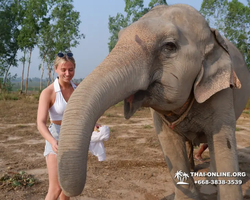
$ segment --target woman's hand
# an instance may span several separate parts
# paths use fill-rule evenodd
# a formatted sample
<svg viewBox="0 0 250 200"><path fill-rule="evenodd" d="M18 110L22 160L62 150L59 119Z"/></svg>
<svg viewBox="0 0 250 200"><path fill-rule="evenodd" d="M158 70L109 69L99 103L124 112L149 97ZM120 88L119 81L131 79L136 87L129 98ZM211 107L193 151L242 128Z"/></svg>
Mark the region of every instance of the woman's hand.
<svg viewBox="0 0 250 200"><path fill-rule="evenodd" d="M58 141L54 139L51 143L50 143L54 152L57 153L58 149Z"/></svg>

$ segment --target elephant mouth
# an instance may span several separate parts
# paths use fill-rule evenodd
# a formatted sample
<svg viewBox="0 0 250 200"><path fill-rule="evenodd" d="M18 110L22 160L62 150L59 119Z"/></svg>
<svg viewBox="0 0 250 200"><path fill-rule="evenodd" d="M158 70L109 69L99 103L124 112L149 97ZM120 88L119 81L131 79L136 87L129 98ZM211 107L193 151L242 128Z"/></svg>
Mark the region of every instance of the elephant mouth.
<svg viewBox="0 0 250 200"><path fill-rule="evenodd" d="M124 115L125 119L129 119L140 107L150 107L154 108L155 106L153 102L154 101L154 98L160 99L161 99L162 90L163 86L162 85L159 81L153 80L151 80L146 90L139 90L135 92L135 93L124 99ZM166 100L167 102L169 101L167 100Z"/></svg>
<svg viewBox="0 0 250 200"><path fill-rule="evenodd" d="M140 90L135 93L131 95L124 100L124 115L126 119L129 119L138 109L138 108L143 106L146 107L146 102L149 97L150 96L148 91L142 90Z"/></svg>

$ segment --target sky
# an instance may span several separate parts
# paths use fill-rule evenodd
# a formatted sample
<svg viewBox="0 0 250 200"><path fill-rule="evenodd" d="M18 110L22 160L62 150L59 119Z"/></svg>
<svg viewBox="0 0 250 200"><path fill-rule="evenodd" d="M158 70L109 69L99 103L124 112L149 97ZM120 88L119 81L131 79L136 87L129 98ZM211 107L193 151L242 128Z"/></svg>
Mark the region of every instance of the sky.
<svg viewBox="0 0 250 200"><path fill-rule="evenodd" d="M74 78L78 79L80 78L84 78L105 59L109 52L108 48L108 44L110 35L108 27L108 22L109 16L116 16L117 13L121 13L124 14L125 2L124 0L99 0L95 1L79 0L74 0L74 6L76 11L80 12L80 17L81 23L79 27L81 33L85 33L85 39L81 40L79 45L75 48L72 48L72 52L76 61L76 69ZM42 61L39 57L39 52L36 47L32 53L31 65L29 72L29 77L32 78L36 77L40 78L41 72L38 68ZM167 0L168 5L180 3L186 4L190 5L199 11L202 1L203 0ZM12 75L16 74L20 78L22 70L22 65L20 62L18 68L12 68L10 71ZM146 8L151 0L144 0L144 5ZM48 77L47 70L45 70L44 78ZM241 0L240 2L247 4L247 0ZM26 79L27 69L27 65L24 73ZM20 52L18 55L20 57L23 55Z"/></svg>

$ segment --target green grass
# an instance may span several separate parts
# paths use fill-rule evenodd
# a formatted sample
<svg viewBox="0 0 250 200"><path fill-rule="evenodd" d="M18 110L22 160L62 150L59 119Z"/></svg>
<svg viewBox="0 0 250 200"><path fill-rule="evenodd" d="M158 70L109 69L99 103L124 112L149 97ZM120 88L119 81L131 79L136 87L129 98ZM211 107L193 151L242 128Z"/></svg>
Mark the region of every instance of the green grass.
<svg viewBox="0 0 250 200"><path fill-rule="evenodd" d="M245 109L250 109L250 98L249 98L247 103L245 107Z"/></svg>
<svg viewBox="0 0 250 200"><path fill-rule="evenodd" d="M108 113L109 112L105 113L104 112L104 116L108 117L109 118L120 118L124 117L116 114Z"/></svg>
<svg viewBox="0 0 250 200"><path fill-rule="evenodd" d="M19 100L21 98L19 94L17 93L13 93L3 92L5 93L0 93L0 100Z"/></svg>
<svg viewBox="0 0 250 200"><path fill-rule="evenodd" d="M238 131L245 130L237 127L236 127L235 131Z"/></svg>
<svg viewBox="0 0 250 200"><path fill-rule="evenodd" d="M118 103L114 106L116 107L120 107L124 105L124 101L122 101Z"/></svg>
<svg viewBox="0 0 250 200"><path fill-rule="evenodd" d="M115 129L111 128L110 127L110 132L113 133L115 132Z"/></svg>
<svg viewBox="0 0 250 200"><path fill-rule="evenodd" d="M30 126L20 124L20 125L15 126L18 128L26 128Z"/></svg>
<svg viewBox="0 0 250 200"><path fill-rule="evenodd" d="M243 113L248 114L250 114L250 112L248 111L243 111Z"/></svg>
<svg viewBox="0 0 250 200"><path fill-rule="evenodd" d="M20 94L20 92L0 92L0 101L3 100L7 101L8 100L16 100L27 99L27 101L33 100L38 101L41 93L40 91L35 91L37 92L29 92L27 95L23 93L24 94Z"/></svg>
<svg viewBox="0 0 250 200"><path fill-rule="evenodd" d="M145 129L149 129L154 128L150 125L144 125L143 128Z"/></svg>
<svg viewBox="0 0 250 200"><path fill-rule="evenodd" d="M40 91L40 82L29 82L28 85L27 91L35 91L33 92L37 91ZM20 91L21 86L20 83L13 83L12 87L12 91ZM47 83L43 82L43 89L47 87ZM25 91L25 82L23 85L23 91Z"/></svg>
<svg viewBox="0 0 250 200"><path fill-rule="evenodd" d="M107 117L116 117L116 115L109 113L108 113L103 114Z"/></svg>

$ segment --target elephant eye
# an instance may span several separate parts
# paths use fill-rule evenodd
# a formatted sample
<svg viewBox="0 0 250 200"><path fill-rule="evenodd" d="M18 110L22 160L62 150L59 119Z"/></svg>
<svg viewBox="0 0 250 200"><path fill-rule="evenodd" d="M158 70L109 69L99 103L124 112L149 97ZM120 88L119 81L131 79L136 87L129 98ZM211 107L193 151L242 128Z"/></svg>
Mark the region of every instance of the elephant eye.
<svg viewBox="0 0 250 200"><path fill-rule="evenodd" d="M175 43L171 42L168 42L164 44L163 47L163 51L167 53L171 53L176 51L177 47Z"/></svg>

